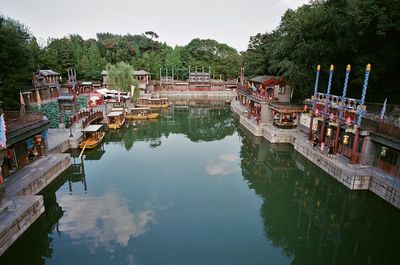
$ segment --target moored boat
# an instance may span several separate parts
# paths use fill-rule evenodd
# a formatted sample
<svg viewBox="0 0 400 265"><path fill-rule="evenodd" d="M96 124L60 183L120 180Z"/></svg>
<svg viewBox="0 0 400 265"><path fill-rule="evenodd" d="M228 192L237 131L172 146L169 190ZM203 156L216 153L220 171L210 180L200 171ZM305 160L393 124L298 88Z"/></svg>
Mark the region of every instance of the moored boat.
<svg viewBox="0 0 400 265"><path fill-rule="evenodd" d="M125 121L125 112L123 109L122 111L118 110L119 111L111 111L111 112L107 114L108 121L108 125L107 123L109 129L118 129L122 127L124 125Z"/></svg>
<svg viewBox="0 0 400 265"><path fill-rule="evenodd" d="M130 108L126 116L126 119L131 120L142 120L155 119L159 117L159 113L152 113L151 109L148 107L132 107L134 108Z"/></svg>
<svg viewBox="0 0 400 265"><path fill-rule="evenodd" d="M79 145L79 148L84 149L82 148L88 149L92 149L96 147L103 139L105 134L102 124L92 124L94 125L89 125L85 128L82 130L83 136L83 141L82 139Z"/></svg>
<svg viewBox="0 0 400 265"><path fill-rule="evenodd" d="M138 104L136 104L137 107L141 107L158 108L168 108L169 106L169 102L168 98L142 98Z"/></svg>

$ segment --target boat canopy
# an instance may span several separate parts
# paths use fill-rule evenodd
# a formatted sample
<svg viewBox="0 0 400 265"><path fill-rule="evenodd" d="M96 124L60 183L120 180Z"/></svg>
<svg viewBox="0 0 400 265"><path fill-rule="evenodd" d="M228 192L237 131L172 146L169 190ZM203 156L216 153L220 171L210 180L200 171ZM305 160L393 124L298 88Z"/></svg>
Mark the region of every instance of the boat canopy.
<svg viewBox="0 0 400 265"><path fill-rule="evenodd" d="M139 110L137 111L142 110L152 110L148 107L131 107L130 109L131 111L135 110Z"/></svg>
<svg viewBox="0 0 400 265"><path fill-rule="evenodd" d="M122 107L113 107L111 110L111 112L116 112L120 111L120 112L124 111L124 108Z"/></svg>
<svg viewBox="0 0 400 265"><path fill-rule="evenodd" d="M121 111L115 111L108 113L108 115L106 116L111 117L115 117L123 115L123 112Z"/></svg>
<svg viewBox="0 0 400 265"><path fill-rule="evenodd" d="M103 126L102 124L92 124L94 125L90 125L83 129L82 132L96 132L100 130Z"/></svg>

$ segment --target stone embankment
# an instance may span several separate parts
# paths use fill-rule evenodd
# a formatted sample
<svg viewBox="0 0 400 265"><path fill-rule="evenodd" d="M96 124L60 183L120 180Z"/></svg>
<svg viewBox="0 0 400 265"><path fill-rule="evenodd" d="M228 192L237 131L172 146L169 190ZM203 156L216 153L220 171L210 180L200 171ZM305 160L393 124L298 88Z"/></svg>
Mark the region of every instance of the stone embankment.
<svg viewBox="0 0 400 265"><path fill-rule="evenodd" d="M311 144L307 140L307 136L300 129L282 130L275 127L270 124L257 124L254 119L249 119L246 115L246 110L241 106L239 102L235 101L231 103L231 109L238 117L241 125L253 134L253 135L263 137L272 143L288 143L293 145L294 149L348 188L352 190L369 190L396 207L400 209L400 180L388 175L376 168L371 166L357 165L350 165L348 159L340 155L334 158L328 158L326 154L314 149Z"/></svg>
<svg viewBox="0 0 400 265"><path fill-rule="evenodd" d="M48 138L48 155L38 158L33 162L10 175L4 182L4 191L0 196L0 256L34 223L45 210L42 196L38 195L41 191L61 174L66 169L70 166L70 155L62 153L71 148L76 148L81 136L80 130L76 128L71 131L74 136L70 137L70 130L64 129L49 129Z"/></svg>

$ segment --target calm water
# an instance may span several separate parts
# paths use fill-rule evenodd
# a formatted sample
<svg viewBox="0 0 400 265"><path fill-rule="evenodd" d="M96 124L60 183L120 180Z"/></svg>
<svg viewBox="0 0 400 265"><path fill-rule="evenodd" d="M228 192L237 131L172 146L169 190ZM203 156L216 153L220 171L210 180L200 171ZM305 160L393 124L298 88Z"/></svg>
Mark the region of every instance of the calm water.
<svg viewBox="0 0 400 265"><path fill-rule="evenodd" d="M46 212L0 259L0 264L235 264L396 264L400 261L400 211L368 192L350 192L295 152L287 145L272 145L262 139L256 139L238 127L229 110L219 109L192 108L178 109L164 115L158 122L130 124L124 130L108 132L104 143L98 150L87 153L84 160L74 159L74 164L44 191Z"/></svg>

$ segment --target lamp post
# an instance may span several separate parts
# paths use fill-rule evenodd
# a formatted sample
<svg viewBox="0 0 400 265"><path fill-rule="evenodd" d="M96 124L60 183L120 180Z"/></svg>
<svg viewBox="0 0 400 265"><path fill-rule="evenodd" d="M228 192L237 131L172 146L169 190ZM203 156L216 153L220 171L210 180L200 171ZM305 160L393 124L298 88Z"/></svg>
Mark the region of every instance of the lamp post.
<svg viewBox="0 0 400 265"><path fill-rule="evenodd" d="M72 138L73 137L72 130L72 122L70 118L69 125L70 133L69 137Z"/></svg>

